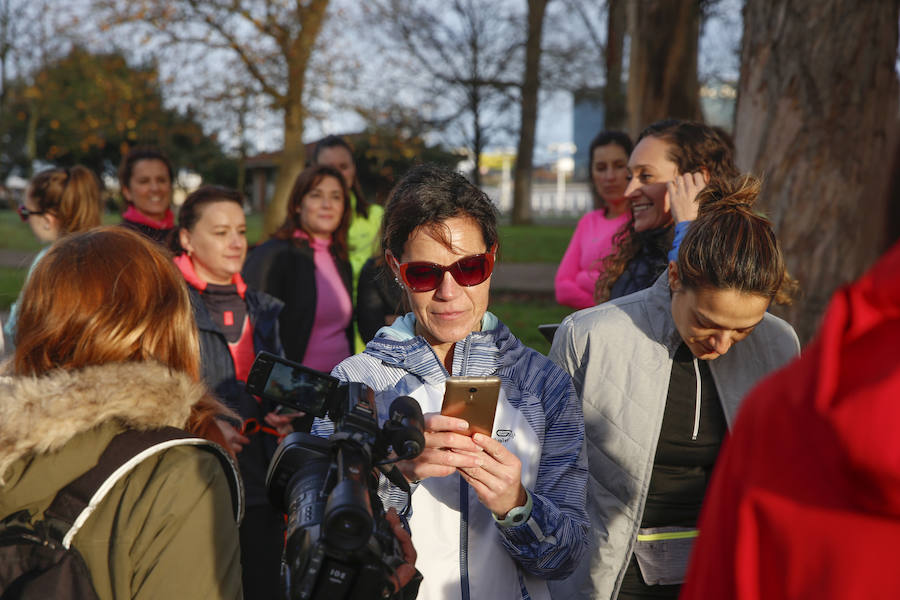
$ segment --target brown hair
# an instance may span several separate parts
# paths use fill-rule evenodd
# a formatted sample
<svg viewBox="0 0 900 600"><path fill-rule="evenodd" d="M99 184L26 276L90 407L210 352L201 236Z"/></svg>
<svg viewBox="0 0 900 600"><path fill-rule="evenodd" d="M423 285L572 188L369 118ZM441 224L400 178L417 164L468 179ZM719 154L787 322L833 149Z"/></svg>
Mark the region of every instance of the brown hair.
<svg viewBox="0 0 900 600"><path fill-rule="evenodd" d="M70 168L54 168L43 171L34 176L29 185L28 193L40 210L51 214L56 217L59 223L59 236L86 230L101 225L101 204L99 183L94 173L85 167L77 165Z"/></svg>
<svg viewBox="0 0 900 600"><path fill-rule="evenodd" d="M646 137L655 137L667 143L667 158L676 165L679 175L703 170L709 174L710 184L721 179L731 179L740 175L734 162L733 142L722 130L696 122L669 119L654 123L644 129L638 138L636 145ZM632 218L615 235L613 241L617 251L605 257L602 261L601 275L596 282L594 300L600 303L609 299L612 286L625 270L628 264L640 251L645 236L635 235Z"/></svg>
<svg viewBox="0 0 900 600"><path fill-rule="evenodd" d="M588 167L589 179L591 183L590 188L592 193L594 209L603 209L604 215L608 214L608 206L606 200L599 193L593 183L592 177L594 158L594 150L599 147L609 145L616 145L623 149L627 159L631 154L633 147L630 137L624 132L613 130L603 130L594 137L590 144L588 154Z"/></svg>
<svg viewBox="0 0 900 600"><path fill-rule="evenodd" d="M299 174L295 181L289 197L288 206L288 214L284 222L273 235L274 238L293 241L295 230L307 231L301 221L300 212L302 202L305 196L313 190L324 177L334 177L341 187L344 202L341 220L337 229L332 235L332 245L338 257L345 260L348 258L348 252L347 233L350 221L350 207L348 190L343 177L337 169L323 165L312 165Z"/></svg>
<svg viewBox="0 0 900 600"><path fill-rule="evenodd" d="M498 242L497 221L497 210L486 194L460 174L445 168L434 165L419 165L410 170L393 189L385 208L382 244L383 251L390 251L399 261L406 243L415 230L420 227L428 227L436 239L443 241L445 246L450 247L450 240L443 225L446 220L456 217L467 217L472 219L481 230L486 249L490 249Z"/></svg>
<svg viewBox="0 0 900 600"><path fill-rule="evenodd" d="M172 163L166 155L159 149L151 146L137 146L133 148L123 157L118 170L118 175L120 187L124 189L129 187L135 164L142 160L157 160L163 162L167 169L170 181L174 184L174 171Z"/></svg>
<svg viewBox="0 0 900 600"><path fill-rule="evenodd" d="M241 193L233 189L222 186L212 185L204 185L187 196L178 213L178 226L169 234L168 247L177 255L185 252L180 243L179 231L183 229L188 231L192 231L202 216L202 209L209 204L220 202L234 202L243 208L244 198Z"/></svg>
<svg viewBox="0 0 900 600"><path fill-rule="evenodd" d="M788 275L779 243L769 220L752 209L760 190L760 181L750 174L735 179L714 181L699 194L699 216L691 226L679 248L677 261L681 281L686 288L695 290L705 288L728 289L764 296L782 303L788 303L796 289L796 282Z"/></svg>
<svg viewBox="0 0 900 600"><path fill-rule="evenodd" d="M199 342L188 293L182 276L167 254L148 238L124 228L112 226L99 228L65 237L55 243L35 267L24 288L17 326L14 372L20 375L40 375L56 368L72 370L106 363L154 360L199 379Z"/></svg>

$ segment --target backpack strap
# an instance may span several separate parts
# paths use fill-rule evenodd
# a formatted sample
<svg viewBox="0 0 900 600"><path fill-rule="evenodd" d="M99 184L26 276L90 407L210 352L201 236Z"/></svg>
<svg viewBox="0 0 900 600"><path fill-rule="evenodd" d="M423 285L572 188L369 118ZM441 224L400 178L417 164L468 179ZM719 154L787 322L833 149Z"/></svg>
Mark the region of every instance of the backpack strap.
<svg viewBox="0 0 900 600"><path fill-rule="evenodd" d="M114 437L100 456L96 465L61 489L45 512L45 517L64 523L67 528L63 537L63 546L68 549L74 536L116 483L144 460L172 447L186 445L193 445L213 452L219 459L225 471L231 493L235 519L239 523L243 515L243 486L234 460L218 445L205 439L194 437L182 430L170 427L146 431L128 430Z"/></svg>

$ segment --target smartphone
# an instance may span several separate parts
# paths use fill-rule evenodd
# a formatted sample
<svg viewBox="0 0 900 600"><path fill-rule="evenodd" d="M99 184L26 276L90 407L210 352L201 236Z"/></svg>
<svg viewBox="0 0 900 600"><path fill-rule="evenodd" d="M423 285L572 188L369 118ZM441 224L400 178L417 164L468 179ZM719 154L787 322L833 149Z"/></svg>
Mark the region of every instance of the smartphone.
<svg viewBox="0 0 900 600"><path fill-rule="evenodd" d="M255 359L247 379L246 389L250 393L267 399L278 404L319 417L324 416L328 402L333 396L339 384L339 380L325 373L315 370L266 352L260 352Z"/></svg>
<svg viewBox="0 0 900 600"><path fill-rule="evenodd" d="M446 379L444 398L440 414L461 418L469 423L467 434L482 433L488 436L492 435L494 419L499 395L501 381L499 377L493 376L478 377L458 376L453 376Z"/></svg>

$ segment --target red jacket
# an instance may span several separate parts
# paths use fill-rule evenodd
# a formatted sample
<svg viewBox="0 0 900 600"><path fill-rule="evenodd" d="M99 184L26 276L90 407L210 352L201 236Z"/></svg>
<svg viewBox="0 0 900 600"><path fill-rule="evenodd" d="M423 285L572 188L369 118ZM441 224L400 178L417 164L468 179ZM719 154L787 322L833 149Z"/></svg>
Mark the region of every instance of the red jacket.
<svg viewBox="0 0 900 600"><path fill-rule="evenodd" d="M900 535L900 247L898 243L860 280L835 292L817 338L807 347L801 357L757 386L748 396L718 462L699 523L699 535L681 599L871 599L900 597L900 571L897 567Z"/></svg>

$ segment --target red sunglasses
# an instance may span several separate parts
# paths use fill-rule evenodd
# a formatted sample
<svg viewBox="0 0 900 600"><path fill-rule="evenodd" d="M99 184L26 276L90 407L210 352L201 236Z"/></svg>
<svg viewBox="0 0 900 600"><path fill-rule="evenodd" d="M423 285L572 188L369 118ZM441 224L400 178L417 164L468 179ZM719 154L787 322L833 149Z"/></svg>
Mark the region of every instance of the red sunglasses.
<svg viewBox="0 0 900 600"><path fill-rule="evenodd" d="M23 222L27 222L30 216L37 215L41 215L46 214L46 211L38 210L30 210L23 204L19 204L16 210L18 214Z"/></svg>
<svg viewBox="0 0 900 600"><path fill-rule="evenodd" d="M439 287L444 277L444 273L449 271L457 283L468 288L482 283L491 276L495 260L495 254L493 250L485 253L463 257L450 265L445 266L427 262L410 262L398 264L400 276L408 288L415 292L426 292L431 291ZM390 258L397 262L392 254Z"/></svg>

